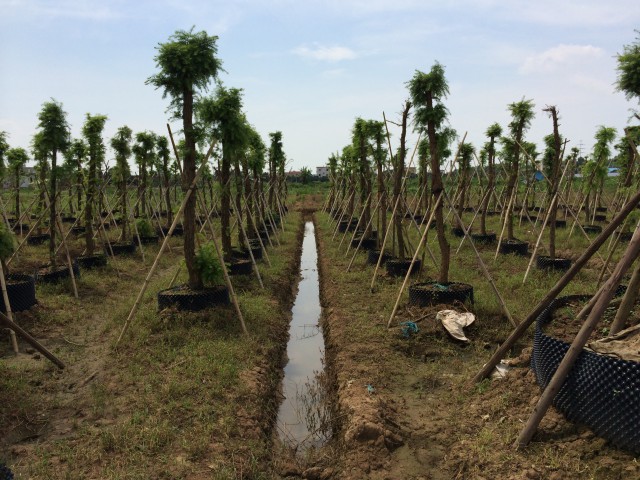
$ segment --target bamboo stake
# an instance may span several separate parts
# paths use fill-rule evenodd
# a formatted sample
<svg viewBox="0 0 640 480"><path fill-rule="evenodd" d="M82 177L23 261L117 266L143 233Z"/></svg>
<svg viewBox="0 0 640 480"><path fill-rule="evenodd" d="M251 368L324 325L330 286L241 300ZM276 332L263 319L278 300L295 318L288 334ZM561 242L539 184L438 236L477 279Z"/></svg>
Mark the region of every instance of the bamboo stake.
<svg viewBox="0 0 640 480"><path fill-rule="evenodd" d="M1 260L0 263L0 283L7 317L12 321L14 320L12 311L7 291L6 284L6 279L4 269ZM9 328L11 341L14 353L17 355L19 354L19 349L17 341L15 331Z"/></svg>
<svg viewBox="0 0 640 480"><path fill-rule="evenodd" d="M14 322L4 314L0 312L0 323L6 327L14 331L37 350L61 369L65 369L65 364L54 355L25 330L16 323Z"/></svg>

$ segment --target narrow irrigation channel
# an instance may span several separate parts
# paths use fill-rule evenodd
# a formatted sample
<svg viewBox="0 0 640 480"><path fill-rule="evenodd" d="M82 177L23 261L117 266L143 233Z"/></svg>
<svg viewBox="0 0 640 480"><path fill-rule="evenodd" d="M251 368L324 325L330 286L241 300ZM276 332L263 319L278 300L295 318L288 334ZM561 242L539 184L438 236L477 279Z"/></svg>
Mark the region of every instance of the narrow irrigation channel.
<svg viewBox="0 0 640 480"><path fill-rule="evenodd" d="M318 268L318 255L313 221L306 221L300 264L301 278L292 312L283 382L282 387L283 399L278 412L277 425L279 436L283 443L298 454L306 452L312 448L320 448L330 439L332 432L330 409L329 381L324 370L324 339L320 323L321 316L320 291Z"/></svg>

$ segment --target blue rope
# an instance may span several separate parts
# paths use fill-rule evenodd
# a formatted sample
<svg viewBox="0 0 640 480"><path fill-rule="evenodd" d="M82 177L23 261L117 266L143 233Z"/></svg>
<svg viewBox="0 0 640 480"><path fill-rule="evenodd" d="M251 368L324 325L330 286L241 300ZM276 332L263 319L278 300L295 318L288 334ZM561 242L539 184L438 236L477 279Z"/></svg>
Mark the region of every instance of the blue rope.
<svg viewBox="0 0 640 480"><path fill-rule="evenodd" d="M418 333L419 329L416 323L411 321L401 323L402 327L403 325L402 330L403 336L406 338L410 338L412 334L417 333Z"/></svg>

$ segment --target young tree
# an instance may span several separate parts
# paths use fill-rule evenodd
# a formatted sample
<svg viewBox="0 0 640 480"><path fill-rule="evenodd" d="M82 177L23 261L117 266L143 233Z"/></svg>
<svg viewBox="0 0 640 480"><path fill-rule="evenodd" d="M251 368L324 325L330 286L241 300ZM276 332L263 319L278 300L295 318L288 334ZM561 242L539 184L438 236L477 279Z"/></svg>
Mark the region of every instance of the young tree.
<svg viewBox="0 0 640 480"><path fill-rule="evenodd" d="M156 153L160 162L160 168L162 172L164 193L165 206L167 213L167 226L171 225L173 221L173 217L170 194L170 181L171 177L170 166L170 159L171 155L168 146L168 139L164 136L157 136L156 143Z"/></svg>
<svg viewBox="0 0 640 480"><path fill-rule="evenodd" d="M489 140L485 145L485 149L487 156L488 180L487 187L482 200L480 224L480 235L487 235L486 226L486 219L489 203L495 187L495 164L496 152L495 143L502 133L502 128L498 123L494 123L488 127L485 133Z"/></svg>
<svg viewBox="0 0 640 480"><path fill-rule="evenodd" d="M0 183L4 177L6 165L5 164L5 155L9 148L9 145L7 141L8 135L6 131L0 131Z"/></svg>
<svg viewBox="0 0 640 480"><path fill-rule="evenodd" d="M469 189L471 181L471 161L476 150L470 142L465 142L460 145L458 157L458 182L456 195L454 197L458 200L457 207L458 215L462 220L468 188ZM465 225L459 224L458 227L463 229Z"/></svg>
<svg viewBox="0 0 640 480"><path fill-rule="evenodd" d="M127 242L128 236L128 201L127 186L130 175L130 168L128 160L131 155L132 151L130 143L132 139L132 130L126 125L119 128L114 136L110 141L111 148L115 151L115 157L116 163L114 171L118 185L120 201L120 209L122 217L122 240Z"/></svg>
<svg viewBox="0 0 640 480"><path fill-rule="evenodd" d="M361 118L357 118L352 129L352 142L356 157L357 172L360 185L360 203L363 207L360 225L364 227L368 226L362 237L367 238L371 231L369 220L371 216L371 164L368 158L369 152L371 148L369 141L371 134L369 127L369 123Z"/></svg>
<svg viewBox="0 0 640 480"><path fill-rule="evenodd" d="M275 212L279 211L277 203L277 195L283 201L283 184L285 183L284 172L286 161L286 157L283 150L282 135L281 131L269 133L271 142L269 152L270 178L271 189L269 193L269 208Z"/></svg>
<svg viewBox="0 0 640 480"><path fill-rule="evenodd" d="M81 139L73 139L71 142L65 156L67 161L75 172L76 192L76 204L78 213L82 210L82 192L84 183L83 172L83 165L87 159L88 151L87 144Z"/></svg>
<svg viewBox="0 0 640 480"><path fill-rule="evenodd" d="M556 258L556 229L557 207L557 195L561 174L561 144L562 140L559 133L558 112L556 106L550 106L544 109L552 119L553 127L553 134L545 137L546 148L544 161L550 183L548 191L548 197L550 201L549 207L550 211L548 216L549 232L549 255L552 260Z"/></svg>
<svg viewBox="0 0 640 480"><path fill-rule="evenodd" d="M15 189L15 217L17 221L19 220L21 215L20 202L20 180L25 164L29 160L27 152L22 148L12 148L6 151L6 157L8 165L8 169L13 176Z"/></svg>
<svg viewBox="0 0 640 480"><path fill-rule="evenodd" d="M221 69L221 60L217 58L217 36L209 36L205 31L194 33L193 28L189 31L177 30L167 42L158 45L155 60L160 72L148 78L146 83L163 89L163 98L168 95L172 98L171 105L176 118L182 118L185 141L185 151L183 156L182 183L183 192L187 192L196 175L196 148L193 124L193 111L194 97L200 90L206 90L210 82L216 79ZM193 289L200 289L204 285L195 264L195 217L196 195L191 195L184 208L184 255L189 277L188 286Z"/></svg>
<svg viewBox="0 0 640 480"><path fill-rule="evenodd" d="M387 203L387 198L385 178L385 170L387 159L387 150L384 146L385 142L384 122L370 119L367 123L367 130L372 142L372 154L377 171L377 191L378 213L378 235L384 234L387 225L386 221ZM330 168L331 166L331 158L330 160Z"/></svg>
<svg viewBox="0 0 640 480"><path fill-rule="evenodd" d="M89 256L93 255L95 250L95 246L93 226L94 210L96 197L98 193L98 178L99 166L104 159L105 151L102 135L107 118L107 116L98 114L94 115L87 113L85 122L82 128L82 132L88 146L88 163L86 196L85 217L85 238L87 254Z"/></svg>
<svg viewBox="0 0 640 480"><path fill-rule="evenodd" d="M200 100L196 106L198 121L221 141L223 153L220 172L221 194L221 237L224 254L229 259L232 255L232 247L230 226L231 188L230 176L231 172L231 165L237 163L240 154L247 144L248 138L248 129L246 120L242 112L242 90L235 88L226 88L221 86L217 89L215 97L206 97ZM233 207L238 211L238 205Z"/></svg>
<svg viewBox="0 0 640 480"><path fill-rule="evenodd" d="M617 55L618 64L617 68L618 76L616 84L617 90L623 92L628 100L637 99L640 103L640 31L635 32L639 34L634 43L623 46L623 53ZM635 117L640 121L640 112L634 112Z"/></svg>
<svg viewBox="0 0 640 480"><path fill-rule="evenodd" d="M264 216L263 204L262 175L265 166L266 160L265 156L266 152L266 147L262 139L256 130L252 128L250 132L249 144L250 146L248 158L249 169L252 173L253 179L253 184L251 188L251 193L248 193L248 201L253 202L254 212L254 218L260 218ZM248 231L254 234L250 236L256 236L259 234L253 229L253 225L248 225Z"/></svg>
<svg viewBox="0 0 640 480"><path fill-rule="evenodd" d="M447 97L449 91L442 64L435 63L428 74L417 70L413 77L408 83L410 93L415 109L415 123L417 129L426 132L429 143L429 155L431 163L431 193L435 200L443 190L443 186L440 168L440 164L442 152L448 145L449 136L444 129L444 125L448 112L442 101ZM438 241L441 254L440 271L438 277L438 282L448 282L450 257L450 247L445 234L443 210L443 201L437 203L435 213Z"/></svg>
<svg viewBox="0 0 640 480"><path fill-rule="evenodd" d="M509 104L508 108L511 112L512 120L509 126L510 153L509 157L510 169L506 192L506 202L511 204L506 213L507 229L507 237L510 241L515 239L513 230L514 220L512 214L514 202L510 202L511 197L515 197L517 193L517 187L518 183L520 158L523 144L524 135L529 128L535 115L533 100L523 100Z"/></svg>
<svg viewBox="0 0 640 480"><path fill-rule="evenodd" d="M155 149L156 143L156 136L151 132L145 131L136 133L136 143L132 148L138 168L138 196L136 212L140 212L139 215L147 218L150 214L147 202L147 191L149 170L152 166L154 162Z"/></svg>
<svg viewBox="0 0 640 480"><path fill-rule="evenodd" d="M70 130L66 118L66 112L62 109L62 104L52 99L50 102L45 102L38 116L39 123L38 125L41 135L42 148L49 153L51 160L50 183L49 191L50 207L50 214L49 218L50 230L49 251L51 266L55 268L56 264L55 252L56 248L55 243L55 228L57 212L56 208L57 196L57 158L58 152L63 152L67 149L70 139Z"/></svg>

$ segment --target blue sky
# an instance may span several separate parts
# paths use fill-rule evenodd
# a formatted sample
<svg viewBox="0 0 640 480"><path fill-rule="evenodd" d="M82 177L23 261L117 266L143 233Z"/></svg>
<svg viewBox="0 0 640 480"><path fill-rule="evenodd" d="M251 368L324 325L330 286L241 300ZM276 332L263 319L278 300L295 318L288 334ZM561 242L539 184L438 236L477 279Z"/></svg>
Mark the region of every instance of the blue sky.
<svg viewBox="0 0 640 480"><path fill-rule="evenodd" d="M599 1L395 0L271 0L212 1L208 0L118 0L0 0L0 130L8 131L10 145L28 148L42 103L53 97L64 104L74 136L78 136L86 113L109 115L104 137L108 140L125 123L135 131L165 132L167 100L144 81L155 72L155 45L164 41L176 30L194 28L219 36L219 54L226 72L219 78L226 86L243 88L246 116L268 142L268 133L281 129L290 169L323 165L330 154L350 142L350 131L356 117L382 120L382 112L395 121L408 94L405 84L417 69L427 72L436 60L444 65L451 92L446 101L452 127L480 147L487 126L496 121L505 127L509 121L507 104L525 98L535 100L536 117L526 138L541 145L543 136L551 132L551 121L542 110L546 105L557 105L561 118L561 133L586 153L591 149L596 128L601 124L621 130L627 124L633 104L615 91L616 54L635 39L634 29L640 25L640 3L636 0ZM392 146L400 133L392 127Z"/></svg>

